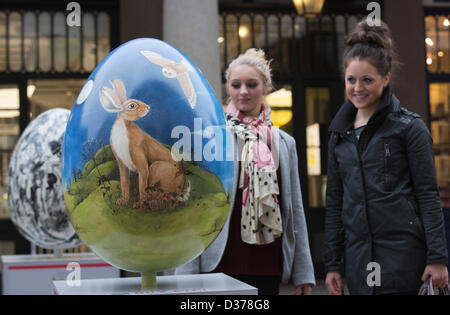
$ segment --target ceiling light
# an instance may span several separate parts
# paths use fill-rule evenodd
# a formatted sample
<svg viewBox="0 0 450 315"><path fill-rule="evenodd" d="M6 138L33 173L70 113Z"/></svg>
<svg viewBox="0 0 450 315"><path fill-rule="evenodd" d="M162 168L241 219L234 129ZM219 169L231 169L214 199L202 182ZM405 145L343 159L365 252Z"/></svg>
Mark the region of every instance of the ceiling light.
<svg viewBox="0 0 450 315"><path fill-rule="evenodd" d="M325 0L293 0L293 3L297 11L298 15L308 17L314 17L319 14L321 13L323 7L324 1Z"/></svg>
<svg viewBox="0 0 450 315"><path fill-rule="evenodd" d="M238 34L239 32L239 37L243 38L247 37L249 32L247 27L245 26L240 26L239 29Z"/></svg>

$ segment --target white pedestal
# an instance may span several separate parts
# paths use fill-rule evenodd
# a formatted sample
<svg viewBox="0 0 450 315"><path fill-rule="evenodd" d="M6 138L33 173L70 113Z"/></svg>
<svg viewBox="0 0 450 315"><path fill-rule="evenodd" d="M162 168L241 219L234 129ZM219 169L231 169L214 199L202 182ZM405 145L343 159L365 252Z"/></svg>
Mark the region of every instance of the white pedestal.
<svg viewBox="0 0 450 315"><path fill-rule="evenodd" d="M56 259L54 255L5 255L0 257L3 265L2 272L2 290L4 295L18 294L23 295L31 294L36 295L51 295L55 293L52 281L59 280L66 282L66 279L75 280L78 275L83 279L116 278L120 276L120 270L106 263L93 253L81 253L79 254L65 254L61 257ZM77 263L80 268L76 271Z"/></svg>
<svg viewBox="0 0 450 315"><path fill-rule="evenodd" d="M67 281L54 281L55 293L62 295L149 295L172 294L187 294L191 295L195 294L204 295L257 295L257 288L246 284L222 273L214 273L212 274L180 275L164 276L157 276L157 288L150 290L141 290L141 278L126 278L110 279L82 280L79 286L68 286Z"/></svg>

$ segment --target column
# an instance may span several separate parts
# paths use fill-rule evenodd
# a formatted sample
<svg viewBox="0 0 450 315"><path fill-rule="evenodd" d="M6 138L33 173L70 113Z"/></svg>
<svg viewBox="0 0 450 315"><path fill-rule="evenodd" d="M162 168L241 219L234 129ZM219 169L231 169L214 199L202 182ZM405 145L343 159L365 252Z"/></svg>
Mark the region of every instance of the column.
<svg viewBox="0 0 450 315"><path fill-rule="evenodd" d="M401 64L399 71L395 72L393 78L394 82L393 84L394 92L400 100L403 106L421 115L423 120L427 123L428 117L428 109L426 72L425 55L425 44L424 40L425 28L423 7L422 0L385 0L383 3L383 19L388 24L391 29Z"/></svg>
<svg viewBox="0 0 450 315"><path fill-rule="evenodd" d="M162 39L162 22L163 0L120 0L120 42L124 43L133 39L140 38L151 38ZM111 21L111 23L118 23L118 21Z"/></svg>
<svg viewBox="0 0 450 315"><path fill-rule="evenodd" d="M163 40L168 43L174 46L181 51L197 65L205 76L215 92L219 100L222 101L221 88L220 52L217 40L218 36L218 0L164 0L163 9Z"/></svg>

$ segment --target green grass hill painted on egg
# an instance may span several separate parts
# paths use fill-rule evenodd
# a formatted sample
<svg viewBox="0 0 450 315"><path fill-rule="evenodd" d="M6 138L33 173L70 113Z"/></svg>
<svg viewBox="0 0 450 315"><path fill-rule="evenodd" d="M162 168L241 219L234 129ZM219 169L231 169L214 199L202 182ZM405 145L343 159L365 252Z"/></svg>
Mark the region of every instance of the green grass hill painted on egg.
<svg viewBox="0 0 450 315"><path fill-rule="evenodd" d="M215 174L203 169L194 163L182 161L186 168L185 175L190 184L189 198L175 207L156 210L134 209L133 205L139 198L135 185L133 175L130 180L132 187L130 201L127 206L119 206L115 202L121 195L119 169L111 149L109 144L99 150L77 175L64 195L65 200L72 224L82 240L86 244L102 258L116 267L130 271L142 272L142 287L155 287L155 275L157 271L174 268L196 257L204 251L218 235L226 220L230 207L222 182Z"/></svg>

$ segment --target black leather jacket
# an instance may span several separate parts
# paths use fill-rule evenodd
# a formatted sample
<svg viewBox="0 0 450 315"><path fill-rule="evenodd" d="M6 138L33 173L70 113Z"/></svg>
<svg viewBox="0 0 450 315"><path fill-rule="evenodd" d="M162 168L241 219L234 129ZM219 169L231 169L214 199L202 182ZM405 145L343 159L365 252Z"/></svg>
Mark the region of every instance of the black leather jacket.
<svg viewBox="0 0 450 315"><path fill-rule="evenodd" d="M435 170L431 135L420 116L401 107L398 99L393 95L388 86L383 93L380 104L363 131L358 142L354 134L353 125L356 109L350 100L343 104L330 126L331 135L328 148L328 173L325 230L325 263L326 271L337 270L344 272L350 294L382 294L418 290L426 264L435 263L447 264L448 258L443 217ZM375 275L370 262L378 263L380 271L380 286L373 285L368 279Z"/></svg>

